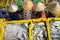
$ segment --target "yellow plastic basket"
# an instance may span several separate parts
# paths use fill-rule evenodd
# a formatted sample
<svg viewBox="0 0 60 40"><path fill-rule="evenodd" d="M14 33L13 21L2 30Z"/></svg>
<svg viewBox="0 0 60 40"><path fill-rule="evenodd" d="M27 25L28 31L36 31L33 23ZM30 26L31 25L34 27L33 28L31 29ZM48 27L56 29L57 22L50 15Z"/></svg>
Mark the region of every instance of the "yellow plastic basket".
<svg viewBox="0 0 60 40"><path fill-rule="evenodd" d="M25 20L21 20L9 21L3 21L2 25L2 29L0 37L0 40L4 40L6 29L5 25L6 26L8 24L22 24L27 23L28 25L28 40L33 40L34 38L34 37L33 31L34 33L33 28L34 30L33 26L34 28L33 24L35 23L39 24L37 23L42 23L42 21L45 25L46 30L47 34L46 32L47 36L46 40L51 40L50 27L50 21L53 20L60 20L60 18L47 18L49 19L44 18L40 18L38 19L33 19ZM4 18L4 20L5 20L5 19ZM36 27L37 27L37 26L36 25Z"/></svg>
<svg viewBox="0 0 60 40"><path fill-rule="evenodd" d="M1 31L2 27L2 24L3 20L1 18L0 20L0 40L1 40L1 35L2 29Z"/></svg>
<svg viewBox="0 0 60 40"><path fill-rule="evenodd" d="M51 30L53 30L53 28L51 29L51 27L54 27L54 26L52 26L52 25L56 25L52 23L58 22L57 21L60 21L60 18L48 18L48 20L46 22L47 23L47 28L48 28L48 37L49 37L49 40L55 40L52 37L54 36L52 36ZM56 24L57 26L58 24ZM52 24L52 25L51 24ZM54 32L54 31L53 31ZM56 38L57 39L57 38Z"/></svg>
<svg viewBox="0 0 60 40"><path fill-rule="evenodd" d="M36 31L34 32L34 27L36 26L33 26L35 22L36 24L34 25L37 25L36 28L39 27L41 28L40 25L38 27L38 23L41 23L39 24L44 23L46 25L44 26L46 30L47 34L46 32L47 39L43 39L46 40L48 40L48 37L47 32L48 34L47 29L48 31L46 24L46 18L40 18L38 19L32 19L32 26L31 30L32 32L31 31L32 37L31 36L32 39L30 40L36 40L38 39L34 39L34 34L33 33L38 32ZM40 40L40 39L39 38L39 40Z"/></svg>
<svg viewBox="0 0 60 40"><path fill-rule="evenodd" d="M4 40L5 36L6 28L5 26L9 24L9 25L14 24L14 25L17 24L22 24L27 23L28 25L28 40L30 40L30 28L29 30L31 23L30 22L32 21L28 20L17 20L15 21L6 21L2 23L2 30L0 40Z"/></svg>

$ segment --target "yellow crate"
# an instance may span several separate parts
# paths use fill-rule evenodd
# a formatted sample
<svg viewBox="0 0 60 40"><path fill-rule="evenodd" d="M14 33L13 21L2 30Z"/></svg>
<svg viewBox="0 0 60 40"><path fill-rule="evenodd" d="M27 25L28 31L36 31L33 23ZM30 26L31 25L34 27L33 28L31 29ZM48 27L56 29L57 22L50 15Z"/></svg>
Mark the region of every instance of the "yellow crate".
<svg viewBox="0 0 60 40"><path fill-rule="evenodd" d="M4 20L5 19L0 19L0 27L1 25Z"/></svg>
<svg viewBox="0 0 60 40"><path fill-rule="evenodd" d="M0 23L1 22L4 20L0 19Z"/></svg>
<svg viewBox="0 0 60 40"><path fill-rule="evenodd" d="M6 20L5 18L1 18L1 19L4 23Z"/></svg>
<svg viewBox="0 0 60 40"><path fill-rule="evenodd" d="M2 18L0 20L0 27L2 24L2 22L6 21L4 20L6 19Z"/></svg>
<svg viewBox="0 0 60 40"><path fill-rule="evenodd" d="M14 3L14 0L12 0L11 5Z"/></svg>
<svg viewBox="0 0 60 40"><path fill-rule="evenodd" d="M3 21L4 20L0 19L0 27L1 25Z"/></svg>
<svg viewBox="0 0 60 40"><path fill-rule="evenodd" d="M60 21L60 18L48 18L48 20L46 20L46 22L48 30L48 34L49 40L52 40L51 35L50 27L51 29L50 22L53 21Z"/></svg>
<svg viewBox="0 0 60 40"><path fill-rule="evenodd" d="M28 40L33 40L33 23L40 23L40 22L44 22L46 26L46 31L47 31L47 39L46 40L50 40L51 39L51 36L50 36L50 30L49 29L50 29L50 26L49 26L49 20L54 19L52 18L50 19L50 18L49 19L46 19L46 18L39 18L39 19L29 19L29 20L15 20L15 21L5 21L2 23L2 31L0 36L0 40L4 40L4 35L5 35L5 32L6 30L5 30L5 26L6 24L13 24L13 23L19 24L20 22L22 25L23 23L28 23L29 25L28 25L28 29L30 30L28 31ZM46 23L45 22L46 22Z"/></svg>
<svg viewBox="0 0 60 40"><path fill-rule="evenodd" d="M45 22L46 22L46 18L32 19L32 23L31 24L33 24L33 23L40 23L40 22L44 22L45 25L47 24ZM31 37L32 39L31 40L33 40L33 26L31 27L31 30L32 31L31 34L32 36ZM46 26L46 33L48 29L47 29L47 26ZM48 40L48 35L47 35L47 39L46 40ZM44 40L45 40L45 39Z"/></svg>
<svg viewBox="0 0 60 40"><path fill-rule="evenodd" d="M1 18L0 20L0 40L1 38L1 29L3 20Z"/></svg>
<svg viewBox="0 0 60 40"><path fill-rule="evenodd" d="M60 17L60 12L59 12L57 13L56 14L56 18Z"/></svg>
<svg viewBox="0 0 60 40"><path fill-rule="evenodd" d="M30 31L29 27L30 29L31 23L30 25L29 23L32 22L29 20L18 20L14 21L6 21L2 23L2 30L0 40L4 40L5 32L6 31L5 26L7 24L17 24L21 23L19 24L27 23L28 23L28 24L29 24L29 25L28 29L29 29L29 34L28 32L29 37L28 35L28 40L31 40L29 39L30 37Z"/></svg>
<svg viewBox="0 0 60 40"><path fill-rule="evenodd" d="M29 40L32 40L32 20L29 25Z"/></svg>
<svg viewBox="0 0 60 40"><path fill-rule="evenodd" d="M48 0L45 0L45 5L49 4L48 3Z"/></svg>

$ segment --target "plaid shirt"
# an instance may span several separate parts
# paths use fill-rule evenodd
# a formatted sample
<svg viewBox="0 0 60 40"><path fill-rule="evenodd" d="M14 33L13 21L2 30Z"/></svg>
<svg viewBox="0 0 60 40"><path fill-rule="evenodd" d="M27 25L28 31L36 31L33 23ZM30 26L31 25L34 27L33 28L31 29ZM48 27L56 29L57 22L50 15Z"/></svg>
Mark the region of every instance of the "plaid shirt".
<svg viewBox="0 0 60 40"><path fill-rule="evenodd" d="M24 14L23 19L30 19L32 16L32 11L25 11L24 9L23 16Z"/></svg>

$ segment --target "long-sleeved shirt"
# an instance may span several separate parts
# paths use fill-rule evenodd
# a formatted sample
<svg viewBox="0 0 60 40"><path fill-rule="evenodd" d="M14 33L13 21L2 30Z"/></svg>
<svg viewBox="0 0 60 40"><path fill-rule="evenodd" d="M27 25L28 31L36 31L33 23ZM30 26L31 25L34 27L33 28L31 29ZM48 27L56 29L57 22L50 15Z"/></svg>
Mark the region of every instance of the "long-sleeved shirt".
<svg viewBox="0 0 60 40"><path fill-rule="evenodd" d="M24 9L23 16L24 14L23 19L31 19L32 15L32 11L25 11Z"/></svg>
<svg viewBox="0 0 60 40"><path fill-rule="evenodd" d="M0 9L0 18L5 18L6 17L5 10Z"/></svg>

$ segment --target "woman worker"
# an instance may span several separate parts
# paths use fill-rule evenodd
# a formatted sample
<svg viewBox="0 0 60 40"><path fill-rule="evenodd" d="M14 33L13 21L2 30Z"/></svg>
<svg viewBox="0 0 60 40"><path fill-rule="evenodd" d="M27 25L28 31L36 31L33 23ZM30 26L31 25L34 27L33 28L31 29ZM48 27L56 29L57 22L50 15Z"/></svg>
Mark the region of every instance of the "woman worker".
<svg viewBox="0 0 60 40"><path fill-rule="evenodd" d="M60 3L56 1L52 1L54 2L50 2L47 7L48 9L48 17L59 17L60 15Z"/></svg>
<svg viewBox="0 0 60 40"><path fill-rule="evenodd" d="M30 0L24 0L22 4L23 10L23 19L30 19L32 16L32 12L33 2Z"/></svg>
<svg viewBox="0 0 60 40"><path fill-rule="evenodd" d="M37 2L39 3L34 4L33 11L34 9L34 18L45 18L46 17L45 8L44 4L41 2Z"/></svg>
<svg viewBox="0 0 60 40"><path fill-rule="evenodd" d="M11 20L17 20L22 19L20 17L20 13L18 9L18 6L16 5L11 5L9 8L9 16Z"/></svg>

